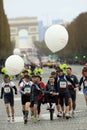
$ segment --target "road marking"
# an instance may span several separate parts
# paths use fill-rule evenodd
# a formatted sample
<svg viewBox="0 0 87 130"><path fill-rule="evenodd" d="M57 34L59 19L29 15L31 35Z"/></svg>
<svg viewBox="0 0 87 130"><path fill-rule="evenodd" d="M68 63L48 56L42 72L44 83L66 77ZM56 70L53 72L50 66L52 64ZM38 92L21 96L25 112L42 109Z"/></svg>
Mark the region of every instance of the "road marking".
<svg viewBox="0 0 87 130"><path fill-rule="evenodd" d="M20 101L22 99L19 97L14 98L15 101Z"/></svg>
<svg viewBox="0 0 87 130"><path fill-rule="evenodd" d="M82 95L83 95L83 92L81 91L79 92L78 90L77 94Z"/></svg>

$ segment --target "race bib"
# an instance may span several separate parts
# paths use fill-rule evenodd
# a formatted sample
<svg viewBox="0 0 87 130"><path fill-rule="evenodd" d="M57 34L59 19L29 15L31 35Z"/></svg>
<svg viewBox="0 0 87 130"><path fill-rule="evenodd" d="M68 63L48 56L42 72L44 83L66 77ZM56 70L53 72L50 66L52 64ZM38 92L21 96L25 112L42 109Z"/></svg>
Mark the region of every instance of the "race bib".
<svg viewBox="0 0 87 130"><path fill-rule="evenodd" d="M30 88L24 88L24 92L26 93L30 93Z"/></svg>
<svg viewBox="0 0 87 130"><path fill-rule="evenodd" d="M66 82L61 81L60 84L60 88L66 88Z"/></svg>
<svg viewBox="0 0 87 130"><path fill-rule="evenodd" d="M87 80L85 81L84 82L85 87L87 87Z"/></svg>
<svg viewBox="0 0 87 130"><path fill-rule="evenodd" d="M9 92L10 94L11 90L9 87L5 87L4 90L4 92L8 94Z"/></svg>

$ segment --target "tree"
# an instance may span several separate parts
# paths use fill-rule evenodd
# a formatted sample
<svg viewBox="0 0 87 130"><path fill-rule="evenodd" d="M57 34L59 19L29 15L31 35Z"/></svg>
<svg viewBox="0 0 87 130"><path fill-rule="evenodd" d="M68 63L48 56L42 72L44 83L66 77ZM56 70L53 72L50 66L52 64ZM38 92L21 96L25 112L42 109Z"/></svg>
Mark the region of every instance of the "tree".
<svg viewBox="0 0 87 130"><path fill-rule="evenodd" d="M10 39L10 31L8 22L7 17L5 14L3 7L3 0L0 0L0 59L5 58L12 54L12 45Z"/></svg>

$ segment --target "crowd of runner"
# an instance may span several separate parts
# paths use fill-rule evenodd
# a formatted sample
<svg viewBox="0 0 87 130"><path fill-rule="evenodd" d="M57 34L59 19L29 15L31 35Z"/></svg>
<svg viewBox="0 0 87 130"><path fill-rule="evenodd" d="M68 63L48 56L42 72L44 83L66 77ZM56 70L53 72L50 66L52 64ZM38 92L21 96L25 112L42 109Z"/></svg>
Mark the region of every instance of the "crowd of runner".
<svg viewBox="0 0 87 130"><path fill-rule="evenodd" d="M39 65L32 69L27 65L25 65L24 70L19 74L21 75L17 75L16 78L20 77L20 78L18 82L18 86L16 86L12 77L6 74L6 69L4 68L2 68L3 77L3 81L1 85L1 94L0 99L4 98L4 100L8 121L9 123L12 119L12 122L14 122L14 112L15 114L14 105L14 92L16 94L20 93L21 99L22 110L23 116L24 124L27 124L28 121L29 111L31 114L32 121L36 123L36 122L40 120L41 108L41 104L47 104L47 108L45 109L49 110L50 108L50 103L52 103L51 109L57 109L57 117L64 117L67 119L72 118L72 117L74 114L76 107L76 91L79 90L80 92L82 83L83 85L83 93L85 98L86 104L87 106L87 62L85 65L82 71L82 76L80 80L78 80L77 76L73 74L72 73L72 68L70 67L62 61L59 66L55 67L55 70L51 72L47 82L46 85L43 81L43 70L41 66Z"/></svg>

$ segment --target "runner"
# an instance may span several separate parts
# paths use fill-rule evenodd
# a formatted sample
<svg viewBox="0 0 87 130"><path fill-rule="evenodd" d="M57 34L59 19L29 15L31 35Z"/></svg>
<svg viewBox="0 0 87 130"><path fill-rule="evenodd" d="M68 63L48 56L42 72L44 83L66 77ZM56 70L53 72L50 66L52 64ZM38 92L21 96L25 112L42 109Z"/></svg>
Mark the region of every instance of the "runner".
<svg viewBox="0 0 87 130"><path fill-rule="evenodd" d="M27 75L25 75L22 82L19 84L19 92L21 93L21 97L22 109L24 121L24 124L27 124L28 120L28 116L30 103L30 97L31 87L33 83L30 81L30 77Z"/></svg>
<svg viewBox="0 0 87 130"><path fill-rule="evenodd" d="M47 110L51 109L50 108L50 103L52 103L52 104L51 108L54 109L55 109L56 97L57 94L58 96L58 93L56 93L54 85L55 80L54 77L50 76L48 81L46 85L45 92L46 93L48 94L45 94L47 99Z"/></svg>
<svg viewBox="0 0 87 130"><path fill-rule="evenodd" d="M2 99L4 95L4 100L6 111L8 118L8 122L10 122L11 121L11 117L12 117L12 122L14 122L14 100L13 87L15 91L15 94L17 94L17 89L14 83L15 82L10 81L10 79L9 75L5 75L4 78L4 80L2 84L1 85L1 99ZM10 114L10 110L11 108L11 112Z"/></svg>
<svg viewBox="0 0 87 130"><path fill-rule="evenodd" d="M33 75L33 79L31 80L33 80L33 84L31 88L30 102L30 104L31 110L33 114L33 121L35 124L38 120L37 121L38 115L38 107L37 109L38 105L38 96L41 90L39 86L38 85L38 76L37 75Z"/></svg>
<svg viewBox="0 0 87 130"><path fill-rule="evenodd" d="M84 68L87 68L87 64L86 62L82 70L82 76L84 76Z"/></svg>
<svg viewBox="0 0 87 130"><path fill-rule="evenodd" d="M75 85L72 80L65 75L64 74L63 70L61 68L59 74L59 75L57 79L57 85L55 86L56 88L56 92L60 93L59 94L60 103L62 111L62 117L65 112L65 117L68 118L70 117L69 112L69 101L70 95L68 87L68 83L66 82L70 81L75 87ZM65 105L65 111L64 108L64 103Z"/></svg>
<svg viewBox="0 0 87 130"><path fill-rule="evenodd" d="M60 68L58 67L55 68L56 71L52 71L51 74L51 75L54 79L55 80L54 83L55 90L58 91L56 90L57 86L57 81L59 74ZM59 103L59 95L56 95L56 105L57 113L58 111L57 117L61 117L62 116L61 111L61 107Z"/></svg>
<svg viewBox="0 0 87 130"><path fill-rule="evenodd" d="M85 98L86 106L87 104L87 68L84 67L83 72L84 72L84 76L81 77L79 84L79 92L81 90L81 86L83 83L83 93Z"/></svg>
<svg viewBox="0 0 87 130"><path fill-rule="evenodd" d="M39 93L38 98L38 107L37 108L38 112L37 119L40 120L41 107L41 104L44 103L44 95L41 93ZM42 79L39 75L37 78L37 83L39 87L41 90L41 91L45 91L44 90L46 86L45 83L40 79Z"/></svg>
<svg viewBox="0 0 87 130"><path fill-rule="evenodd" d="M78 83L79 85L78 80L76 76L72 74L72 70L71 67L68 67L67 70L67 77L69 77L75 84L75 88L69 80L68 82L68 86L71 98L69 99L70 105L70 112L71 116L73 116L76 106L76 91L78 87Z"/></svg>

